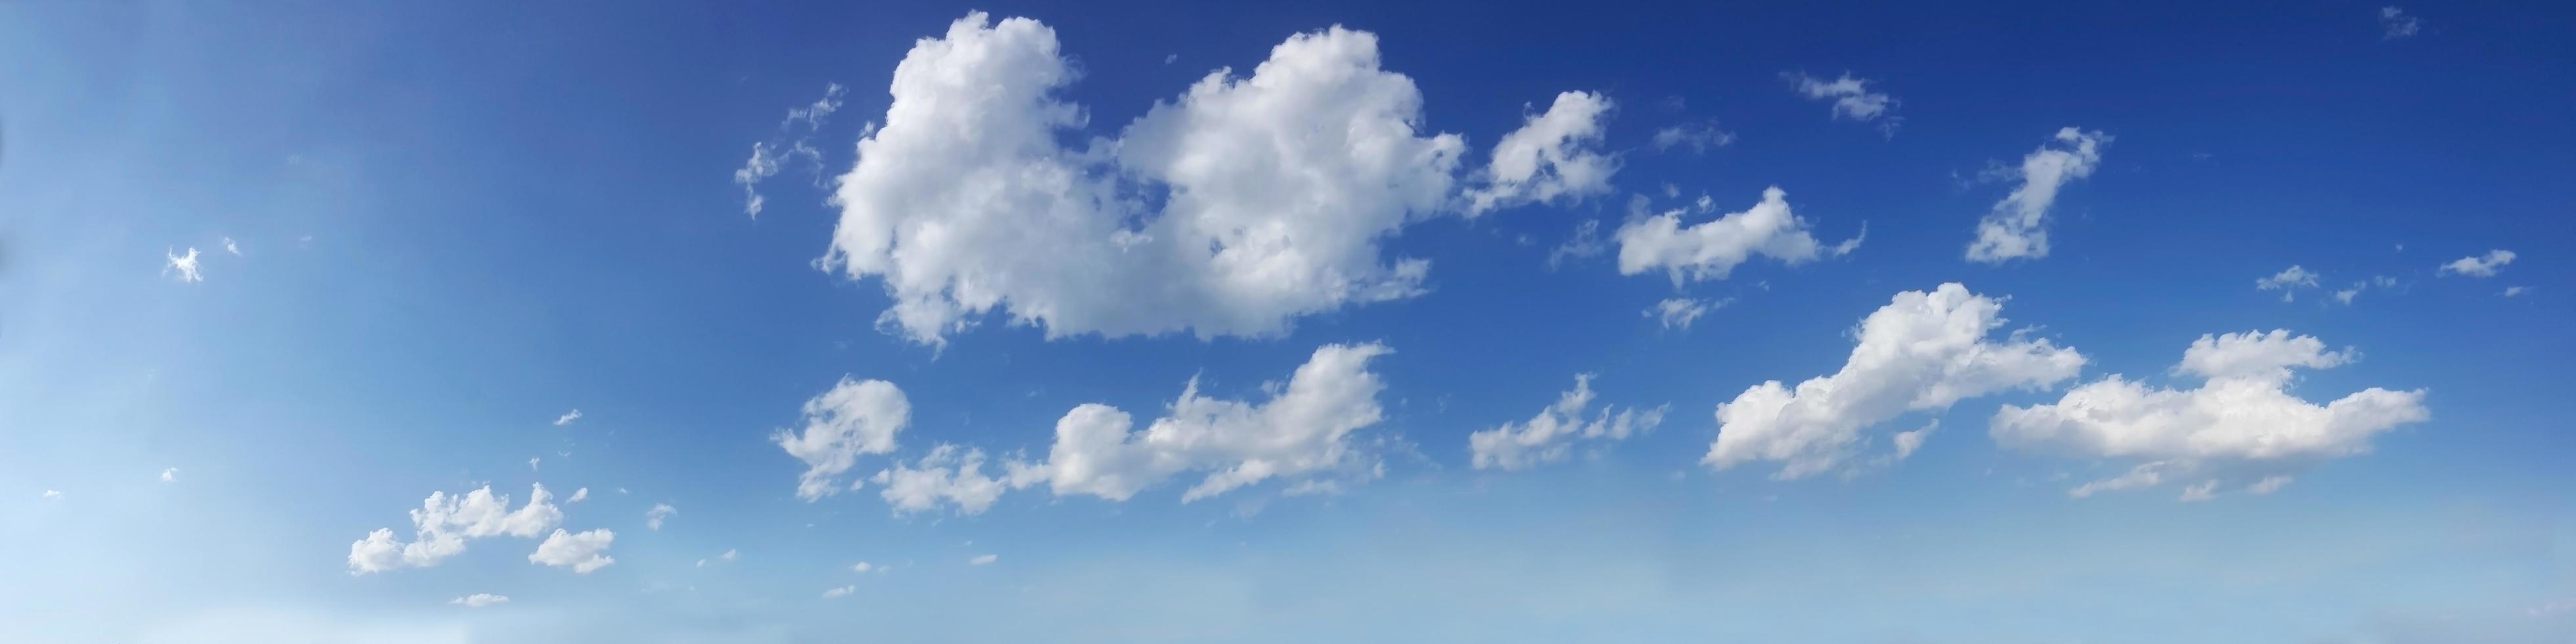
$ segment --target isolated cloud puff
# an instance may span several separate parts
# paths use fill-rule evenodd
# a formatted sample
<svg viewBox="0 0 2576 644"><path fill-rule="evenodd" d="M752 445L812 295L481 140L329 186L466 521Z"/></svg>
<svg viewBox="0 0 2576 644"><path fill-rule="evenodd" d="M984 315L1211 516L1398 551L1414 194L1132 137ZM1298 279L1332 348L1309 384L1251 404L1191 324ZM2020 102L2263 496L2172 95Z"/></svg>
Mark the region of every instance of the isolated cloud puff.
<svg viewBox="0 0 2576 644"><path fill-rule="evenodd" d="M896 437L909 424L909 401L897 385L881 380L855 380L845 375L834 387L802 404L803 426L800 430L777 429L770 439L808 467L800 477L797 495L808 502L839 492L842 487L839 477L855 466L858 456L889 453L897 448Z"/></svg>
<svg viewBox="0 0 2576 644"><path fill-rule="evenodd" d="M2075 377L2087 359L2074 350L2016 332L1999 339L1991 334L2007 321L1999 315L2004 301L1972 293L1959 283L1947 283L1931 291L1906 291L1864 319L1856 331L1857 342L1842 368L1832 374L1805 380L1793 389L1776 380L1755 385L1716 409L1719 432L1702 463L1721 470L1752 461L1776 461L1782 466L1773 479L1796 479L1844 467L1866 445L1861 430L1884 423L1908 412L1945 408L1961 400L2017 389L2046 389ZM1898 456L1911 454L1925 435L1897 439Z"/></svg>
<svg viewBox="0 0 2576 644"><path fill-rule="evenodd" d="M2168 482L2185 482L2182 499L2197 500L2234 489L2265 494L2289 482L2294 475L2319 462L2367 452L2373 437L2395 427L2428 419L2424 390L2394 391L2373 387L2319 406L2289 393L2296 370L2333 368L2357 359L2353 350L2333 351L2317 338L2276 331L2203 335L2188 348L2174 373L2203 379L2201 386L2189 389L2153 387L2115 375L2069 390L2059 402L2022 407L2005 405L1992 418L1990 433L1999 444L2024 451L2137 461L2125 474L2073 487L2068 493L2081 498L2101 491L2148 487Z"/></svg>
<svg viewBox="0 0 2576 644"><path fill-rule="evenodd" d="M1979 221L1976 238L1966 249L1967 260L1986 263L2000 263L2014 259L2036 259L2048 256L2051 248L2044 222L2060 190L2067 184L2090 175L2100 162L2102 151L2112 138L2101 132L2068 127L2060 129L2050 140L2024 158L2019 166L1998 169L1997 173L2015 182L2015 188Z"/></svg>
<svg viewBox="0 0 2576 644"><path fill-rule="evenodd" d="M1188 331L1200 336L1278 336L1299 316L1422 293L1428 261L1386 257L1380 242L1426 216L1597 192L1616 164L1590 149L1610 102L1596 94L1570 93L1504 140L1477 182L1459 180L1466 140L1421 128L1421 95L1409 77L1381 69L1376 35L1338 27L1290 36L1247 76L1219 68L1111 136L1081 136L1090 124L1084 108L1057 97L1078 76L1050 28L1034 20L972 14L952 24L943 37L921 39L896 68L884 125L860 139L856 164L840 176L834 201L843 211L822 265L854 279L879 278L894 301L878 324L921 343L938 344L993 311L1042 328L1049 337L1146 335Z"/></svg>
<svg viewBox="0 0 2576 644"><path fill-rule="evenodd" d="M1714 201L1704 196L1688 208L1678 208L1651 215L1636 211L1615 234L1618 246L1618 265L1621 275L1633 275L1656 270L1664 271L1677 286L1690 281L1723 280L1735 268L1758 254L1792 266L1827 256L1845 254L1858 247L1859 237L1829 248L1819 244L1810 231L1808 222L1793 214L1782 189L1773 186L1764 191L1761 201L1748 209L1693 224L1683 225L1683 215L1701 215L1715 211Z"/></svg>

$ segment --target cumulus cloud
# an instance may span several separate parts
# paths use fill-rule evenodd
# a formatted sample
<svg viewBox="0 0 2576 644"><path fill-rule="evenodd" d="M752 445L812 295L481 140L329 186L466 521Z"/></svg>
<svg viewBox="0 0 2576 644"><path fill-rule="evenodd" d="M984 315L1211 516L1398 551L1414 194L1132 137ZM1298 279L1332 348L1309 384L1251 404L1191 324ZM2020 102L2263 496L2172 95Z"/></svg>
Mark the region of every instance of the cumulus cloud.
<svg viewBox="0 0 2576 644"><path fill-rule="evenodd" d="M855 585L846 585L839 587L832 588L825 590L822 594L822 598L833 598L845 596L855 591Z"/></svg>
<svg viewBox="0 0 2576 644"><path fill-rule="evenodd" d="M665 523L668 517L676 514L677 510L673 506L662 503L657 503L645 512L646 524L649 530L658 531Z"/></svg>
<svg viewBox="0 0 2576 644"><path fill-rule="evenodd" d="M1623 440L1634 434L1650 431L1660 423L1668 407L1662 406L1650 410L1626 409L1605 406L1596 414L1586 414L1595 395L1590 386L1594 374L1578 374L1573 389L1562 393L1559 399L1528 420L1472 433L1469 437L1472 466L1477 469L1519 470L1565 458L1574 442L1584 440L1614 441Z"/></svg>
<svg viewBox="0 0 2576 644"><path fill-rule="evenodd" d="M978 566L991 564L998 560L998 554L984 554L973 557L969 560L969 564Z"/></svg>
<svg viewBox="0 0 2576 644"><path fill-rule="evenodd" d="M2378 13L2383 30L2383 40L2396 40L2416 36L2422 28L2421 19L2407 13L2394 5L2381 7Z"/></svg>
<svg viewBox="0 0 2576 644"><path fill-rule="evenodd" d="M1845 464L1866 445L1860 430L1892 420L1908 411L1943 409L1958 401L2014 389L2043 390L2075 377L2086 358L2074 350L2017 332L1999 340L1989 336L2007 321L1998 315L2004 301L1972 293L1960 284L1946 283L1929 292L1907 290L1867 317L1856 330L1857 342L1843 367L1834 374L1808 379L1792 390L1776 380L1753 386L1715 410L1720 432L1702 462L1721 471L1756 459L1782 463L1774 479L1789 480L1829 471ZM1908 454L1921 443L1922 435L1898 440L1897 449Z"/></svg>
<svg viewBox="0 0 2576 644"><path fill-rule="evenodd" d="M202 282L199 259L200 252L192 247L183 255L165 251L166 259L164 274L174 274L179 281L185 283Z"/></svg>
<svg viewBox="0 0 2576 644"><path fill-rule="evenodd" d="M1044 483L1057 495L1086 494L1121 502L1146 487L1183 473L1205 471L1209 474L1182 494L1184 503L1275 478L1312 488L1332 482L1328 477L1375 476L1375 460L1352 442L1351 433L1378 423L1384 416L1376 398L1384 387L1379 376L1366 368L1371 359L1392 352L1379 344L1343 345L1322 346L1281 386L1267 386L1271 399L1257 403L1201 396L1194 377L1164 415L1139 431L1128 413L1107 405L1087 404L1073 409L1057 421L1054 443L1045 462L1009 465L1012 487Z"/></svg>
<svg viewBox="0 0 2576 644"><path fill-rule="evenodd" d="M2113 139L2102 132L2066 127L2057 132L2051 140L2024 158L2018 168L2001 168L1996 172L2019 183L1978 222L1977 238L1967 248L1966 257L1973 262L1998 263L2017 258L2036 259L2047 256L2050 250L2048 234L2044 227L2046 217L2063 185L2091 175L2101 159L2101 150Z"/></svg>
<svg viewBox="0 0 2576 644"><path fill-rule="evenodd" d="M1575 199L1609 191L1608 179L1617 171L1617 159L1598 151L1606 120L1614 104L1602 95L1589 92L1566 92L1559 94L1546 112L1527 116L1525 126L1504 136L1494 148L1490 164L1480 176L1483 185L1468 190L1466 212L1471 216L1498 208L1521 204Z"/></svg>
<svg viewBox="0 0 2576 644"><path fill-rule="evenodd" d="M160 481L165 483L174 482L178 469L174 467L166 468L158 477Z"/></svg>
<svg viewBox="0 0 2576 644"><path fill-rule="evenodd" d="M493 494L488 485L460 496L435 491L424 500L420 508L409 511L415 529L412 542L399 541L391 528L382 528L353 543L347 560L352 575L389 571L402 567L427 567L464 551L468 540L504 535L532 539L562 521L562 512L550 502L551 494L540 484L534 485L527 504L514 511L509 509L510 497Z"/></svg>
<svg viewBox="0 0 2576 644"><path fill-rule="evenodd" d="M890 332L933 345L999 311L1014 323L1040 326L1048 337L1151 335L1189 331L1199 336L1282 336L1297 317L1422 293L1428 261L1387 257L1381 243L1410 223L1477 204L1459 178L1465 139L1423 130L1421 95L1410 78L1381 68L1376 35L1339 27L1290 36L1247 76L1220 67L1110 136L1091 134L1086 110L1058 96L1077 76L1050 27L1021 17L997 21L975 12L952 24L942 37L921 39L896 68L883 126L858 140L858 159L838 181L839 223L821 265L853 279L878 278L894 302L876 321ZM1590 149L1608 101L1591 93L1565 96L1498 147L1476 190L1488 206L1593 192L1615 165Z"/></svg>
<svg viewBox="0 0 2576 644"><path fill-rule="evenodd" d="M471 595L458 597L451 599L450 604L466 606L472 608L477 608L509 602L510 598L506 596L488 593L476 593Z"/></svg>
<svg viewBox="0 0 2576 644"><path fill-rule="evenodd" d="M1832 114L1835 119L1846 118L1874 125L1891 138L1902 122L1902 118L1893 113L1900 102L1888 94L1869 90L1870 81L1853 77L1847 72L1830 81L1810 76L1802 72L1785 72L1781 75L1802 95L1812 100L1828 100L1832 102Z"/></svg>
<svg viewBox="0 0 2576 644"><path fill-rule="evenodd" d="M911 464L899 463L877 473L873 479L881 488L881 496L900 514L932 510L943 502L951 505L961 514L978 514L989 508L1007 488L1004 481L984 475L982 471L986 458L982 450L943 444L936 447L926 456Z"/></svg>
<svg viewBox="0 0 2576 644"><path fill-rule="evenodd" d="M1658 320L1664 329L1686 329L1697 319L1708 312L1727 305L1732 300L1706 300L1686 298L1667 298L1642 311L1645 317Z"/></svg>
<svg viewBox="0 0 2576 644"><path fill-rule="evenodd" d="M821 152L810 145L811 137L843 103L845 88L837 83L829 83L822 98L808 106L790 110L786 119L779 124L777 133L767 140L754 142L749 160L733 174L733 181L745 191L745 214L756 218L765 208L765 199L757 189L761 182L779 173L786 165L800 161L813 168L819 176L822 165Z"/></svg>
<svg viewBox="0 0 2576 644"><path fill-rule="evenodd" d="M585 574L614 563L614 559L604 554L614 538L613 532L603 528L573 534L563 529L557 529L527 558L530 562L553 567L570 567L576 574Z"/></svg>
<svg viewBox="0 0 2576 644"><path fill-rule="evenodd" d="M845 375L833 388L806 401L802 408L804 427L798 431L775 429L770 440L806 464L807 470L800 476L797 495L810 502L838 492L842 488L839 477L854 466L859 455L891 453L896 447L896 436L909 424L909 400L895 384L880 380L857 381Z"/></svg>
<svg viewBox="0 0 2576 644"><path fill-rule="evenodd" d="M2319 275L2298 265L2294 265L2276 274L2256 280L2258 291L2282 291L2282 302L2293 302L2297 288L2317 288Z"/></svg>
<svg viewBox="0 0 2576 644"><path fill-rule="evenodd" d="M2442 265L2437 269L2437 273L2446 275L2453 274L2476 277L2489 277L2495 275L2499 269L2515 260L2518 255L2512 251L2499 249L2492 250L2485 254L2468 256Z"/></svg>
<svg viewBox="0 0 2576 644"><path fill-rule="evenodd" d="M861 561L851 566L852 571L858 573L882 572L883 568L872 564L869 562Z"/></svg>
<svg viewBox="0 0 2576 644"><path fill-rule="evenodd" d="M1781 188L1766 188L1762 200L1749 209L1684 227L1681 216L1714 212L1714 201L1704 196L1689 208L1677 208L1649 216L1641 212L1642 202L1633 202L1631 218L1616 233L1620 274L1631 275L1662 269L1677 286L1689 281L1725 279L1735 267L1760 254L1792 266L1827 256L1845 254L1857 247L1858 238L1830 248L1821 246L1808 230L1809 223L1793 214Z"/></svg>
<svg viewBox="0 0 2576 644"><path fill-rule="evenodd" d="M2121 475L2082 484L2068 492L2078 498L2104 491L2151 487L2169 482L2184 482L2183 500L2201 500L2231 489L2263 494L2287 484L2295 474L2319 462L2368 452L2372 437L2400 425L2428 419L2424 390L2394 391L2373 387L2320 406L2289 393L2295 370L2333 368L2356 360L2353 350L2331 350L2317 338L2277 330L2202 336L2188 348L2174 373L2204 380L2194 389L2151 387L2116 374L2069 390L2059 402L2023 407L2004 405L1992 419L1990 433L1999 444L2019 450L2138 462Z"/></svg>

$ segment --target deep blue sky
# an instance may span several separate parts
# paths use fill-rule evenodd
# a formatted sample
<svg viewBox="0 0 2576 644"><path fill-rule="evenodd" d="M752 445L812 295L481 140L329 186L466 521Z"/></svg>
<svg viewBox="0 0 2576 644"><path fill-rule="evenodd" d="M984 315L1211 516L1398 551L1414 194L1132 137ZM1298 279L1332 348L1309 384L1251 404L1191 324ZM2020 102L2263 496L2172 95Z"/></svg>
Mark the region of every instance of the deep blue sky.
<svg viewBox="0 0 2576 644"><path fill-rule="evenodd" d="M2576 628L2576 443L2562 409L2575 312L2576 10L2521 2L2383 7L2356 2L1652 5L763 3L454 3L416 7L107 2L0 5L0 553L0 641L59 642L447 641L1085 641L2564 642ZM1059 336L997 310L932 347L877 322L893 300L886 279L817 269L850 211L828 200L863 135L886 140L894 68L973 9L1043 22L1078 77L1051 96L1084 109L1085 126L1049 133L1068 152L1121 131L1221 66L1248 77L1286 38L1338 25L1375 34L1381 65L1419 90L1418 133L1464 137L1457 182L1467 190L1499 141L1566 91L1594 92L1614 103L1590 149L1618 167L1593 193L1483 213L1415 212L1377 250L1432 262L1420 294L1286 315L1284 335ZM899 386L911 412L894 451L861 455L845 481L958 444L1003 460L1044 461L1067 410L1099 402L1152 423L1192 382L1215 400L1269 401L1320 346L1372 343L1393 350L1369 362L1383 416L1347 438L1370 474L1309 472L1338 492L1294 495L1291 476L1184 503L1201 467L1117 501L1022 484L981 510L890 511L882 483L810 501L796 495L802 464L771 439L842 376ZM2182 502L2189 481L2070 497L2152 459L2131 454L2018 448L1989 433L2000 407L2044 405L2111 375L2186 391L2203 381L2175 366L2202 336L2276 329L2352 352L2279 385L2314 406L2374 387L2422 394L2427 416L2290 460L2214 452L2170 459L2233 478L2211 500ZM2086 358L2079 372L1857 423L1864 448L1831 473L1782 481L1782 463L1703 464L1722 428L1712 410L1769 379L1790 386L1841 370L1871 312L1952 281L2002 307L1992 344L2044 338ZM352 574L348 544L384 526L408 542L422 497L486 486L518 506L543 483L570 531L614 530L614 564L584 573L527 561L538 539L490 535L435 565ZM1616 237L1637 197L1692 224L1745 210L1775 185L1826 246L1868 232L1851 253L1795 263L1764 256L1679 286L1659 269L1622 276ZM2047 210L2048 255L1990 264L1961 255L2029 156L2068 126L2106 137L2090 175L2067 181ZM1578 440L1564 459L1514 471L1474 467L1468 435L1531 419L1587 372L1600 409L1667 409L1660 425L1623 440ZM732 178L751 144L804 138L821 156L759 183L767 207L752 219ZM1864 78L1902 123L1840 117L1783 76ZM1711 125L1735 138L1703 152L1654 145L1659 129ZM1668 297L1724 303L1682 328L1640 314ZM818 128L780 122L837 82L847 95ZM2322 275L2288 301L2255 283L2293 266ZM1917 453L1873 465L1900 432L1938 422ZM1552 261L1593 220L1607 252ZM2439 267L2512 251L2485 276ZM447 603L477 592L511 597L480 609ZM657 502L679 511L657 530L643 516ZM2243 484L2277 473L2292 482L2261 494ZM194 248L200 281L169 265Z"/></svg>

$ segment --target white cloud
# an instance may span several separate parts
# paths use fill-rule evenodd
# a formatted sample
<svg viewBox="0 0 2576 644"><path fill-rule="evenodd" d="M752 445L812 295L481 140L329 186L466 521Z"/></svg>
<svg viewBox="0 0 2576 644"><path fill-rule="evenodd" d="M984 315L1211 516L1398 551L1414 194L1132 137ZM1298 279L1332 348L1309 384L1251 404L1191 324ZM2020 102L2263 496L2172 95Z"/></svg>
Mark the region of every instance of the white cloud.
<svg viewBox="0 0 2576 644"><path fill-rule="evenodd" d="M738 559L738 549L729 549L716 557L715 560L722 562L731 562ZM707 559L701 559L696 562L696 567L704 567L709 560Z"/></svg>
<svg viewBox="0 0 2576 644"><path fill-rule="evenodd" d="M1977 239L1967 247L1966 257L1971 261L1997 263L2019 258L2035 259L2047 256L2051 246L2043 223L2060 190L2066 184L2090 175L2099 163L2102 148L2113 139L2104 133L2067 127L2057 132L2052 139L2024 158L2019 168L2002 168L1999 173L2020 183L1979 221Z"/></svg>
<svg viewBox="0 0 2576 644"><path fill-rule="evenodd" d="M2150 487L2167 482L2186 481L2185 500L2205 499L2227 486L2259 493L2281 488L2297 472L2320 461L2368 452L2372 437L2396 426L2428 419L2423 390L2397 392L2374 387L2319 406L2288 393L2296 369L2326 369L2353 361L2353 351L2331 351L2319 339L2277 331L2203 335L2185 353L2175 372L2205 380L2195 389L2152 387L2115 375L2069 390L2059 402L2028 407L2005 405L1993 417L1990 433L1999 444L2019 450L2138 461L2126 474L2087 483L2068 491L2078 498L2102 491Z"/></svg>
<svg viewBox="0 0 2576 644"><path fill-rule="evenodd" d="M1576 199L1609 191L1608 179L1617 171L1617 160L1598 151L1605 123L1614 103L1599 94L1587 92L1562 92L1545 113L1527 116L1525 126L1504 136L1494 148L1490 164L1480 176L1483 185L1467 190L1465 212L1471 216L1511 205Z"/></svg>
<svg viewBox="0 0 2576 644"><path fill-rule="evenodd" d="M556 567L571 567L576 574L585 574L614 563L614 559L604 554L614 538L613 532L605 528L576 533L557 528L528 558L529 562Z"/></svg>
<svg viewBox="0 0 2576 644"><path fill-rule="evenodd" d="M178 469L174 467L169 467L159 474L159 480L165 483L174 482Z"/></svg>
<svg viewBox="0 0 2576 644"><path fill-rule="evenodd" d="M2505 297L2516 297L2525 294L2529 289L2524 286L2509 286L2500 293Z"/></svg>
<svg viewBox="0 0 2576 644"><path fill-rule="evenodd" d="M49 489L43 491L40 496L46 499L59 499L63 497L64 493L58 490Z"/></svg>
<svg viewBox="0 0 2576 644"><path fill-rule="evenodd" d="M1660 152L1677 147L1688 147L1695 153L1703 153L1710 148L1727 146L1735 140L1735 135L1718 128L1713 120L1706 123L1687 123L1658 129L1651 138L1651 147Z"/></svg>
<svg viewBox="0 0 2576 644"><path fill-rule="evenodd" d="M567 500L568 503L577 503L586 500L588 495L588 491L586 487L582 487L577 489Z"/></svg>
<svg viewBox="0 0 2576 644"><path fill-rule="evenodd" d="M505 535L532 539L562 521L562 512L548 500L552 497L541 484L534 485L527 504L516 510L509 510L510 497L493 494L488 485L460 496L435 491L423 501L421 508L410 511L415 533L411 543L397 540L391 528L381 528L353 543L347 561L353 575L394 570L403 566L428 567L447 557L462 553L468 540Z"/></svg>
<svg viewBox="0 0 2576 644"><path fill-rule="evenodd" d="M855 585L847 585L828 589L822 593L822 597L827 598L834 598L848 595L855 591Z"/></svg>
<svg viewBox="0 0 2576 644"><path fill-rule="evenodd" d="M1793 390L1775 380L1756 385L1716 409L1720 432L1702 462L1720 470L1758 459L1783 463L1773 479L1788 480L1825 472L1844 464L1866 444L1859 430L1883 423L1910 411L1942 409L1960 400L2016 389L2045 389L2076 376L2086 359L2075 350L2017 332L1997 342L1987 336L2006 322L1998 314L2004 301L1971 293L1961 284L1948 283L1929 292L1909 291L1897 294L1890 303L1869 315L1856 330L1857 344L1838 372L1804 381ZM1905 442L1920 446L1921 435L1899 441L1898 450L1911 454Z"/></svg>
<svg viewBox="0 0 2576 644"><path fill-rule="evenodd" d="M242 254L235 240L229 237L222 237L220 241L223 248L229 253L238 256Z"/></svg>
<svg viewBox="0 0 2576 644"><path fill-rule="evenodd" d="M2383 40L2393 40L2413 37L2419 33L2422 27L2421 21L2418 17L2408 14L2397 6L2383 6L2378 13L2384 31Z"/></svg>
<svg viewBox="0 0 2576 644"><path fill-rule="evenodd" d="M540 461L540 457L533 457L529 459L528 463L532 471L536 471L539 469Z"/></svg>
<svg viewBox="0 0 2576 644"><path fill-rule="evenodd" d="M2282 302L2293 302L2296 289L2317 287L2319 274L2309 271L2298 265L2294 265L2276 274L2268 277L2258 279L2256 283L2258 290L2271 291L2282 291ZM2349 297L2338 296L2347 301Z"/></svg>
<svg viewBox="0 0 2576 644"><path fill-rule="evenodd" d="M1377 424L1384 415L1375 397L1384 387L1378 375L1366 369L1368 360L1392 352L1380 344L1342 345L1321 346L1284 386L1265 386L1272 399L1259 404L1201 396L1194 377L1164 415L1140 431L1126 412L1101 404L1082 404L1059 419L1047 460L1037 464L1013 463L1009 466L1012 488L1045 482L1056 495L1086 494L1121 502L1143 488L1183 472L1206 471L1210 474L1182 494L1184 503L1273 478L1309 484L1328 475L1375 476L1375 460L1352 443L1350 433Z"/></svg>
<svg viewBox="0 0 2576 644"><path fill-rule="evenodd" d="M992 564L998 560L998 554L984 554L973 557L969 560L969 564L977 566Z"/></svg>
<svg viewBox="0 0 2576 644"><path fill-rule="evenodd" d="M808 466L800 477L797 495L810 502L840 491L839 476L853 467L859 455L891 453L896 447L896 436L909 424L909 400L895 384L880 380L857 381L845 375L833 388L806 401L802 407L804 427L796 433L782 428L773 432L772 441Z"/></svg>
<svg viewBox="0 0 2576 644"><path fill-rule="evenodd" d="M677 513L677 509L668 504L658 503L649 509L645 514L647 529L657 531L664 525L667 518Z"/></svg>
<svg viewBox="0 0 2576 644"><path fill-rule="evenodd" d="M1461 137L1424 131L1421 95L1410 78L1381 69L1376 35L1339 28L1293 35L1247 76L1219 68L1110 136L1090 136L1086 110L1057 96L1077 75L1050 28L1033 20L971 14L953 23L943 37L920 40L895 70L884 126L858 141L858 160L840 177L835 202L842 210L831 247L819 263L852 279L879 278L893 301L877 323L916 342L935 344L997 312L1016 324L1039 325L1050 339L1085 334L1279 337L1301 316L1421 294L1428 261L1389 257L1380 244L1410 223L1471 205L1457 177L1466 145ZM1488 203L1589 191L1610 168L1607 158L1585 150L1598 97L1579 93L1539 117L1486 168Z"/></svg>
<svg viewBox="0 0 2576 644"><path fill-rule="evenodd" d="M882 572L884 568L874 565L869 562L861 561L850 567L852 571L858 573Z"/></svg>
<svg viewBox="0 0 2576 644"><path fill-rule="evenodd" d="M1682 214L1703 214L1715 211L1714 202L1703 195L1691 208L1669 210L1653 216L1644 216L1641 203L1632 202L1632 216L1616 233L1620 274L1633 275L1656 269L1664 270L1676 285L1695 280L1719 280L1727 277L1732 269L1758 254L1794 266L1828 255L1846 252L1857 245L1851 242L1829 249L1820 246L1808 229L1808 222L1793 215L1782 188L1766 188L1761 201L1746 210L1685 227L1681 223Z"/></svg>
<svg viewBox="0 0 2576 644"><path fill-rule="evenodd" d="M1607 406L1587 419L1586 413L1595 395L1590 386L1594 374L1578 374L1573 389L1562 393L1557 401L1526 421L1475 432L1469 436L1472 466L1477 469L1495 468L1517 470L1563 459L1576 440L1623 440L1634 434L1650 431L1661 422L1667 406L1641 411L1632 407L1622 410Z"/></svg>
<svg viewBox="0 0 2576 644"><path fill-rule="evenodd" d="M1642 311L1645 318L1658 319L1663 329L1687 329L1694 321L1708 312L1724 306L1732 301L1727 299L1713 300L1705 300L1685 298L1667 298Z"/></svg>
<svg viewBox="0 0 2576 644"><path fill-rule="evenodd" d="M552 424L556 426L564 426L578 420L584 416L579 409L573 409L557 418Z"/></svg>
<svg viewBox="0 0 2576 644"><path fill-rule="evenodd" d="M506 596L488 593L477 593L452 599L449 604L466 606L472 608L477 608L510 602L510 598Z"/></svg>
<svg viewBox="0 0 2576 644"><path fill-rule="evenodd" d="M1866 123L1873 123L1886 135L1892 137L1902 122L1902 118L1893 113L1899 102L1888 94L1868 90L1870 81L1853 77L1847 72L1830 82L1799 72L1785 72L1781 75L1801 94L1810 99L1832 101L1832 114L1834 118L1846 118Z"/></svg>
<svg viewBox="0 0 2576 644"><path fill-rule="evenodd" d="M202 282L202 276L200 272L199 251L193 247L188 249L184 256L174 253L164 253L167 257L164 274L175 273L179 281L185 283Z"/></svg>
<svg viewBox="0 0 2576 644"><path fill-rule="evenodd" d="M2497 249L2489 252L2482 256L2473 255L2441 265L2437 270L2437 274L2454 274L2477 277L2487 277L2495 275L2499 269L2515 260L2518 255L2512 251Z"/></svg>
<svg viewBox="0 0 2576 644"><path fill-rule="evenodd" d="M751 155L743 167L734 172L733 181L743 189L745 194L745 214L755 218L764 210L765 199L758 191L758 184L781 171L786 164L802 159L819 174L822 161L820 152L811 146L810 138L843 103L845 88L837 83L830 83L823 97L807 107L791 109L776 133L769 140L754 142ZM804 126L801 130L795 127L801 121Z"/></svg>
<svg viewBox="0 0 2576 644"><path fill-rule="evenodd" d="M986 459L983 451L942 443L915 464L898 463L877 473L873 479L881 488L881 496L900 514L931 510L943 502L953 505L961 514L978 514L989 508L1007 488L1003 481L984 475L981 469Z"/></svg>
<svg viewBox="0 0 2576 644"><path fill-rule="evenodd" d="M2348 288L2336 291L2332 296L2341 304L2350 305L2358 295L2374 287L2383 290L2396 287L2399 281L2394 278L2387 276L2375 276L2371 279L2357 281Z"/></svg>

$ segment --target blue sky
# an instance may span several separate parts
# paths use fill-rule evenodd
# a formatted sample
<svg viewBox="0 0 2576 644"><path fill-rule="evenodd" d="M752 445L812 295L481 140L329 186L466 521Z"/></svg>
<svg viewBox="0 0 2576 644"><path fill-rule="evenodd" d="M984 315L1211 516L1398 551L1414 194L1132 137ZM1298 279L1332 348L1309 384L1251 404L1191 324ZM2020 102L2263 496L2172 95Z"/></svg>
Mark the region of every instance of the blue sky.
<svg viewBox="0 0 2576 644"><path fill-rule="evenodd" d="M1086 641L2565 642L2576 629L2576 443L2562 414L2576 201L2576 11L2541 6L2187 2L2149 5L1783 6L982 5L689 5L14 3L0 14L0 425L1 640L41 642Z"/></svg>

